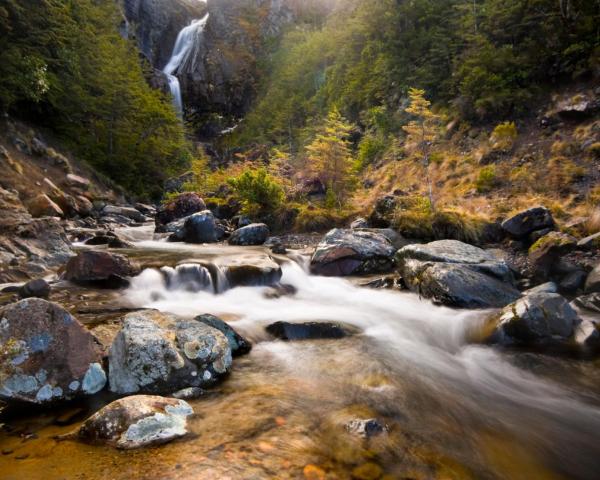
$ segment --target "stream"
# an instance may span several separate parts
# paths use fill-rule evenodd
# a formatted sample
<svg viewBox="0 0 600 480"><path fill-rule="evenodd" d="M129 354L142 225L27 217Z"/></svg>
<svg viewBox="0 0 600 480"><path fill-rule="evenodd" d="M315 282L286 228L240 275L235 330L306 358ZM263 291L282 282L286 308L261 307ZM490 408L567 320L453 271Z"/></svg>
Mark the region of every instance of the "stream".
<svg viewBox="0 0 600 480"><path fill-rule="evenodd" d="M155 448L127 451L53 439L76 428L85 417L113 399L107 394L57 410L20 411L8 421L0 434L0 478L5 480L38 479L293 479L598 479L600 462L600 363L501 349L471 343L490 311L458 310L436 306L412 293L359 287L360 280L311 276L307 271L308 258L304 250L292 251L286 256L273 256L283 269L282 283L295 287L295 294L273 297L266 286L239 287L215 293L204 285L167 284L157 268L192 261L213 262L242 255L272 253L266 248L176 244L152 240L152 229L145 227L124 231L137 248L120 251L147 267L125 291L89 291L59 281L51 299L65 305L101 338L119 325L120 308L153 308L190 318L207 312L221 317L254 344L250 354L235 359L232 373L219 385L190 403L195 411L189 437ZM287 342L272 339L264 328L274 322L336 322L355 327L360 333L342 339ZM346 427L353 420L376 418L385 431L365 439Z"/></svg>

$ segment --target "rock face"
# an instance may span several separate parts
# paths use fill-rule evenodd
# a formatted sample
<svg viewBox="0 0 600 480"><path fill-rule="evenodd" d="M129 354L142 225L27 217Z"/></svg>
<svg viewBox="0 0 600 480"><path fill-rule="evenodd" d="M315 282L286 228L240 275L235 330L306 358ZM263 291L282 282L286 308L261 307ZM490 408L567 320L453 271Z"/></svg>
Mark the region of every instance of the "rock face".
<svg viewBox="0 0 600 480"><path fill-rule="evenodd" d="M369 231L334 229L327 233L323 240L317 247L311 259L311 269L314 274L328 276L360 274L386 272L393 269L395 249L387 238L380 234Z"/></svg>
<svg viewBox="0 0 600 480"><path fill-rule="evenodd" d="M106 444L121 449L132 449L162 444L184 436L188 433L187 424L187 417L193 414L193 410L187 402L178 399L144 395L136 395L123 398L111 403L86 420L76 433L77 438L86 442L98 444Z"/></svg>
<svg viewBox="0 0 600 480"><path fill-rule="evenodd" d="M232 363L232 354L227 337L218 330L198 321L192 320L184 320L173 315L161 313L157 311L142 311L126 315L123 320L123 327L114 340L109 352L109 378L111 391L121 394L140 393L171 393L189 387L204 387L214 383L229 371Z"/></svg>
<svg viewBox="0 0 600 480"><path fill-rule="evenodd" d="M297 340L320 339L339 339L356 333L356 329L335 323L317 322L293 323L279 321L269 325L266 328L267 332L277 338L290 341Z"/></svg>
<svg viewBox="0 0 600 480"><path fill-rule="evenodd" d="M199 196L194 193L183 193L173 200L159 209L156 214L155 220L157 232L165 232L164 228L166 225L193 214L205 210L206 206L203 200Z"/></svg>
<svg viewBox="0 0 600 480"><path fill-rule="evenodd" d="M169 237L169 241L180 241L197 244L206 243L214 243L224 239L225 232L222 226L216 222L214 216L210 210L205 210L191 215L185 219L182 227Z"/></svg>
<svg viewBox="0 0 600 480"><path fill-rule="evenodd" d="M72 399L78 396L94 394L105 386L106 376L101 365L101 356L96 339L73 317L65 310L58 305L38 298L30 298L4 307L0 312L0 340L2 361L0 365L0 397L8 401L21 401L40 404Z"/></svg>
<svg viewBox="0 0 600 480"><path fill-rule="evenodd" d="M518 344L525 345L548 344L566 342L574 333L576 327L580 324L581 320L565 298L558 294L541 292L527 295L506 307L497 318L497 325L491 338L492 342L507 345Z"/></svg>
<svg viewBox="0 0 600 480"><path fill-rule="evenodd" d="M546 207L535 207L519 213L506 220L502 223L502 227L511 237L519 239L525 237L535 231L547 228L553 228L555 224L551 213Z"/></svg>
<svg viewBox="0 0 600 480"><path fill-rule="evenodd" d="M228 324L219 318L209 314L206 314L195 317L195 320L218 330L225 335L229 343L233 356L238 356L250 352L252 347L251 343L239 334Z"/></svg>
<svg viewBox="0 0 600 480"><path fill-rule="evenodd" d="M408 288L438 303L465 308L479 308L502 307L519 298L520 294L513 286L512 274L507 264L489 252L465 243L454 240L442 240L423 245L410 245L400 249L396 255L396 260L402 277Z"/></svg>
<svg viewBox="0 0 600 480"><path fill-rule="evenodd" d="M65 279L82 285L94 284L110 288L119 288L128 285L127 277L134 276L137 272L137 268L133 266L125 256L103 251L82 251L75 257L69 260L66 267Z"/></svg>
<svg viewBox="0 0 600 480"><path fill-rule="evenodd" d="M253 223L235 230L228 240L229 244L234 245L248 246L253 245L261 245L265 243L270 233L267 225L263 223Z"/></svg>

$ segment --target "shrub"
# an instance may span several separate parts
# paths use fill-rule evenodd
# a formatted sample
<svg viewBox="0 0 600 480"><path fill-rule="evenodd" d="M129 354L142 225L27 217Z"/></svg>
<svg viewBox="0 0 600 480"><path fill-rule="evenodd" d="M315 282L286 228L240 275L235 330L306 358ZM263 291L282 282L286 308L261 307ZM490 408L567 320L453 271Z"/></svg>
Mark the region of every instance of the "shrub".
<svg viewBox="0 0 600 480"><path fill-rule="evenodd" d="M299 208L299 213L296 219L294 229L299 232L324 232L336 227L340 227L346 224L348 220L352 215L352 212L340 210L334 210L305 205Z"/></svg>
<svg viewBox="0 0 600 480"><path fill-rule="evenodd" d="M259 168L255 170L247 170L236 177L229 178L228 182L235 191L235 195L242 201L246 212L266 212L274 210L280 206L284 199L284 191L282 187L274 177L270 176L264 168Z"/></svg>
<svg viewBox="0 0 600 480"><path fill-rule="evenodd" d="M490 137L490 142L494 149L503 150L511 150L518 135L516 126L514 122L504 122L495 127Z"/></svg>
<svg viewBox="0 0 600 480"><path fill-rule="evenodd" d="M496 169L494 165L490 165L481 169L475 182L476 189L480 193L485 193L491 191L497 184Z"/></svg>
<svg viewBox="0 0 600 480"><path fill-rule="evenodd" d="M357 169L360 170L371 164L381 156L385 150L385 142L380 136L376 136L371 134L367 134L362 139L358 147Z"/></svg>
<svg viewBox="0 0 600 480"><path fill-rule="evenodd" d="M581 167L571 160L565 157L560 156L551 158L548 163L548 181L551 187L557 190L569 190L573 185L574 181L585 176L586 172L585 168Z"/></svg>

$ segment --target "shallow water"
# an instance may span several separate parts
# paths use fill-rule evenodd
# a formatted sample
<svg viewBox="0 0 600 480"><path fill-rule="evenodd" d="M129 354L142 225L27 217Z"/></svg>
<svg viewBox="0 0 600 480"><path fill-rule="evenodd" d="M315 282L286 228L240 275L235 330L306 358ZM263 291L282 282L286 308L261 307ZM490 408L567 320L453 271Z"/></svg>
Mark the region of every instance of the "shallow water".
<svg viewBox="0 0 600 480"><path fill-rule="evenodd" d="M9 420L12 431L0 435L0 478L170 479L349 478L403 478L544 479L595 479L600 465L600 364L497 349L470 344L489 311L460 311L436 306L409 293L358 288L349 280L309 276L304 270L301 255L291 255L297 262L281 258L284 283L296 286L297 294L269 299L266 287L239 287L220 294L167 289L159 272L148 268L129 287L107 303L160 309L188 317L209 312L223 317L255 343L250 355L235 359L232 375L204 397L190 402L195 410L190 437L164 446L133 452L120 452L109 448L54 441L52 436L72 430L78 424L56 425L57 411ZM152 267L191 259L213 261L219 257L266 251L222 246L183 246L139 238L135 258ZM345 339L293 342L272 341L263 329L267 324L278 321L334 321L356 326L362 333ZM390 431L367 440L351 435L344 426L352 419L378 418ZM101 405L81 405L80 418Z"/></svg>

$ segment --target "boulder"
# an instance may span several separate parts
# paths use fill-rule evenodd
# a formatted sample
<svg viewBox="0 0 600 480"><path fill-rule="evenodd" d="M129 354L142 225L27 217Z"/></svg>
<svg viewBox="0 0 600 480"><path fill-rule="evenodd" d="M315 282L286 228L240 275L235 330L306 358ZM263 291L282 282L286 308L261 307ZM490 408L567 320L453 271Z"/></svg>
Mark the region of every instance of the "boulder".
<svg viewBox="0 0 600 480"><path fill-rule="evenodd" d="M542 292L528 295L505 307L500 314L494 317L495 328L491 338L491 342L506 345L530 345L566 343L573 335L577 326L582 322L575 310L571 307L566 299L559 294Z"/></svg>
<svg viewBox="0 0 600 480"><path fill-rule="evenodd" d="M564 99L558 102L556 106L556 112L559 117L570 120L582 120L590 117L600 112L600 100L591 96L585 95L576 95L571 98Z"/></svg>
<svg viewBox="0 0 600 480"><path fill-rule="evenodd" d="M350 226L351 229L356 229L369 228L369 225L368 221L364 218L360 217L353 221Z"/></svg>
<svg viewBox="0 0 600 480"><path fill-rule="evenodd" d="M57 204L46 195L44 194L40 194L35 197L27 203L27 207L32 216L37 217L43 217L47 216L54 217L64 217L64 213L58 204Z"/></svg>
<svg viewBox="0 0 600 480"><path fill-rule="evenodd" d="M579 296L573 300L573 305L578 308L589 310L595 312L600 313L600 292Z"/></svg>
<svg viewBox="0 0 600 480"><path fill-rule="evenodd" d="M97 444L104 444L121 449L132 449L163 444L188 434L187 417L193 414L193 409L185 400L145 395L135 395L119 399L106 406L84 422L74 436L82 441Z"/></svg>
<svg viewBox="0 0 600 480"><path fill-rule="evenodd" d="M250 352L252 346L250 342L240 335L228 324L216 316L208 314L205 314L195 317L195 320L218 330L225 335L229 343L233 356L238 356Z"/></svg>
<svg viewBox="0 0 600 480"><path fill-rule="evenodd" d="M529 261L532 267L534 276L541 280L546 280L561 257L576 248L577 240L570 235L556 231L552 231L539 239L529 248Z"/></svg>
<svg viewBox="0 0 600 480"><path fill-rule="evenodd" d="M596 321L585 319L576 327L575 336L575 341L577 345L587 353L597 353L600 349L600 324Z"/></svg>
<svg viewBox="0 0 600 480"><path fill-rule="evenodd" d="M102 209L101 214L103 216L120 216L125 217L140 223L145 221L146 217L138 210L134 208L130 207L118 206L111 205L107 205Z"/></svg>
<svg viewBox="0 0 600 480"><path fill-rule="evenodd" d="M214 216L210 210L204 210L204 211L188 216L185 220L182 227L169 237L169 241L180 241L197 244L206 243L214 243L223 239L225 234L223 227L216 222Z"/></svg>
<svg viewBox="0 0 600 480"><path fill-rule="evenodd" d="M538 206L521 212L505 220L501 225L504 230L513 238L520 239L525 237L537 230L541 230L547 228L554 228L555 224L551 212L545 207Z"/></svg>
<svg viewBox="0 0 600 480"><path fill-rule="evenodd" d="M0 311L0 343L3 360L0 364L0 398L9 401L18 401L39 404L68 400L84 395L93 395L104 388L106 381L106 375L102 368L99 344L92 334L64 309L58 305L39 298L29 298L7 306Z"/></svg>
<svg viewBox="0 0 600 480"><path fill-rule="evenodd" d="M512 273L505 261L492 253L471 245L454 240L441 240L422 245L409 245L399 250L395 257L402 278L409 289L437 303L464 308L479 308L502 307L519 298L520 294L514 286Z"/></svg>
<svg viewBox="0 0 600 480"><path fill-rule="evenodd" d="M254 223L235 230L228 239L228 243L232 245L250 246L251 245L261 245L265 243L270 233L268 226L263 223Z"/></svg>
<svg viewBox="0 0 600 480"><path fill-rule="evenodd" d="M398 206L398 198L394 195L387 195L380 198L376 201L373 212L370 215L368 219L369 224L373 227L380 228L386 228L390 227L393 216Z"/></svg>
<svg viewBox="0 0 600 480"><path fill-rule="evenodd" d="M268 254L258 254L238 255L234 257L222 257L217 260L217 267L224 273L230 288L242 286L271 286L275 285L281 280L282 274L281 268Z"/></svg>
<svg viewBox="0 0 600 480"><path fill-rule="evenodd" d="M90 188L91 183L89 179L73 174L67 174L66 178L66 182L69 186L77 188L82 190L86 190Z"/></svg>
<svg viewBox="0 0 600 480"><path fill-rule="evenodd" d="M581 270L577 270L566 275L560 282L560 287L561 291L568 292L575 292L583 286L587 277L587 273Z"/></svg>
<svg viewBox="0 0 600 480"><path fill-rule="evenodd" d="M558 285L553 282L547 282L529 289L523 292L523 295L528 295L534 293L558 293Z"/></svg>
<svg viewBox="0 0 600 480"><path fill-rule="evenodd" d="M21 298L48 298L50 293L50 285L43 279L35 279L28 282L20 288L18 293Z"/></svg>
<svg viewBox="0 0 600 480"><path fill-rule="evenodd" d="M327 276L352 275L386 272L390 271L394 265L394 254L396 250L388 239L381 234L370 231L334 229L327 233L322 241L316 248L311 260L311 270L314 274Z"/></svg>
<svg viewBox="0 0 600 480"><path fill-rule="evenodd" d="M149 216L155 216L156 214L156 208L153 206L137 202L134 206L134 208L144 215Z"/></svg>
<svg viewBox="0 0 600 480"><path fill-rule="evenodd" d="M316 339L339 339L357 333L357 329L337 323L317 322L293 323L280 321L269 325L266 328L267 332L278 339L290 341Z"/></svg>
<svg viewBox="0 0 600 480"><path fill-rule="evenodd" d="M196 193L184 193L181 194L171 201L159 208L156 214L155 220L157 232L162 232L164 226L175 221L199 212L206 210L206 204Z"/></svg>
<svg viewBox="0 0 600 480"><path fill-rule="evenodd" d="M593 268L593 269L588 275L585 284L584 289L585 293L593 293L600 292L600 263Z"/></svg>
<svg viewBox="0 0 600 480"><path fill-rule="evenodd" d="M189 387L205 387L213 384L228 372L232 363L232 352L227 338L222 332L199 321L182 319L172 315L149 310L127 314L123 320L123 326L112 343L109 354L109 379L111 391L120 394L127 394L140 392L151 393L171 393Z"/></svg>
<svg viewBox="0 0 600 480"><path fill-rule="evenodd" d="M79 252L77 256L70 259L66 266L65 279L72 282L84 285L91 284L102 286L108 288L119 288L128 285L127 277L135 275L139 269L131 264L128 258L124 256L104 251L95 251L87 250Z"/></svg>

